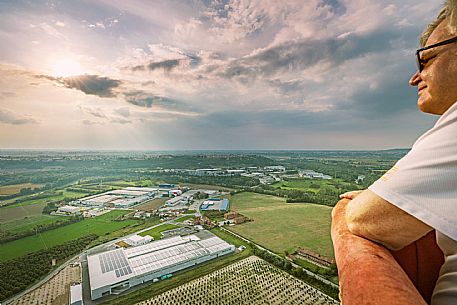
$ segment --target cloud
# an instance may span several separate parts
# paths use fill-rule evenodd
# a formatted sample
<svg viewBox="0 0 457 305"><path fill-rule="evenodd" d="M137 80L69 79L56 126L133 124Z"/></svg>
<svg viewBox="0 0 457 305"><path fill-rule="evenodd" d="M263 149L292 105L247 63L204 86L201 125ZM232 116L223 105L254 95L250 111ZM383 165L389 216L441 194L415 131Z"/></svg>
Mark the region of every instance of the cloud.
<svg viewBox="0 0 457 305"><path fill-rule="evenodd" d="M156 62L152 62L144 66L145 65L139 65L132 68L132 71L143 71L146 69L150 71L153 71L157 69L164 69L165 71L169 71L180 64L180 60L174 59L170 59L172 60L168 60Z"/></svg>
<svg viewBox="0 0 457 305"><path fill-rule="evenodd" d="M95 75L83 75L68 77L55 77L47 75L37 75L34 77L47 79L58 83L63 85L68 88L75 89L79 90L88 95L95 95L101 97L115 97L117 93L113 91L123 83L119 80L113 79L107 77Z"/></svg>
<svg viewBox="0 0 457 305"><path fill-rule="evenodd" d="M114 110L115 113L125 118L126 118L130 117L130 109L127 107L120 107L122 108L118 108Z"/></svg>
<svg viewBox="0 0 457 305"><path fill-rule="evenodd" d="M169 108L175 108L178 106L179 102L176 100L169 98L152 94L148 92L139 90L124 92L123 94L126 101L131 104L137 106L143 107L150 108L154 106Z"/></svg>
<svg viewBox="0 0 457 305"><path fill-rule="evenodd" d="M107 118L107 117L100 108L85 107L81 106L80 105L80 109L84 112L98 118Z"/></svg>
<svg viewBox="0 0 457 305"><path fill-rule="evenodd" d="M36 124L37 122L35 119L25 116L18 115L8 110L4 109L0 109L0 123L15 125Z"/></svg>
<svg viewBox="0 0 457 305"><path fill-rule="evenodd" d="M78 76L63 78L59 81L64 84L66 87L76 89L81 91L89 95L95 95L101 97L113 97L116 95L112 90L116 88L121 84L120 80L111 79L107 77L103 77L95 75L82 75Z"/></svg>
<svg viewBox="0 0 457 305"><path fill-rule="evenodd" d="M114 118L110 120L110 123L124 124L128 124L132 123L132 121L120 118Z"/></svg>

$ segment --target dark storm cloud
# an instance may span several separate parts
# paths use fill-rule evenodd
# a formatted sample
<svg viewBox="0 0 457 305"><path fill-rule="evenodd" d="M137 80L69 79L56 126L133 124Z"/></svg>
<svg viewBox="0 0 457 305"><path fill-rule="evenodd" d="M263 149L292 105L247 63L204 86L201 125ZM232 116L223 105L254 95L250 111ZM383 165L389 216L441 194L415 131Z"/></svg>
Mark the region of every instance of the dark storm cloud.
<svg viewBox="0 0 457 305"><path fill-rule="evenodd" d="M0 109L0 123L15 125L34 124L38 122L32 118L17 115L11 112L12 111L4 110Z"/></svg>

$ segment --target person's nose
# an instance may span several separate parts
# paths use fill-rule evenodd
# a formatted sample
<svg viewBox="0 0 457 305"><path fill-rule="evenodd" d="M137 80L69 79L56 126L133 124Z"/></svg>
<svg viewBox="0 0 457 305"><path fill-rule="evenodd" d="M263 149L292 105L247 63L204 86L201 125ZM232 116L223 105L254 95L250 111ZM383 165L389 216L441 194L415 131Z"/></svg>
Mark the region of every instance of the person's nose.
<svg viewBox="0 0 457 305"><path fill-rule="evenodd" d="M422 79L421 78L420 72L418 70L416 73L412 75L409 81L409 84L412 86L417 86Z"/></svg>

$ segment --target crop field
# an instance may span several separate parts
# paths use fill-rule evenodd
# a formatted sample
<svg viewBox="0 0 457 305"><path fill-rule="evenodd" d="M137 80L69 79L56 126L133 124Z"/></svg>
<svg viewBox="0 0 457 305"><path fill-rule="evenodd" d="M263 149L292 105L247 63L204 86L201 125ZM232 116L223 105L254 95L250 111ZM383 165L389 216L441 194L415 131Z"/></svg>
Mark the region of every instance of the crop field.
<svg viewBox="0 0 457 305"><path fill-rule="evenodd" d="M0 261L4 261L46 248L61 244L67 241L73 240L92 233L101 236L137 223L136 220L115 221L115 219L124 214L128 211L112 211L108 213L95 218L86 219L82 221L62 227L44 232L34 236L30 236L0 245L0 254L1 252Z"/></svg>
<svg viewBox="0 0 457 305"><path fill-rule="evenodd" d="M43 225L53 223L59 220L68 218L63 216L58 216L44 215L40 213L40 214L30 216L26 216L22 218L4 222L0 222L0 230L5 231L13 232L17 233L22 231L26 231L38 225Z"/></svg>
<svg viewBox="0 0 457 305"><path fill-rule="evenodd" d="M287 204L284 198L247 192L242 192L231 197L231 210L238 212L254 220L253 221L238 225L229 227L230 230L239 234L279 254L284 254L284 251L293 252L299 247L304 247L322 255L329 257L334 257L333 248L330 235L331 215L331 207L303 203Z"/></svg>
<svg viewBox="0 0 457 305"><path fill-rule="evenodd" d="M70 289L70 284L81 281L80 272L80 267L67 266L43 285L24 295L10 304L13 305L28 305L32 304L49 305L64 305L68 304Z"/></svg>
<svg viewBox="0 0 457 305"><path fill-rule="evenodd" d="M174 229L179 228L179 226L171 224L164 224L157 227L151 229L147 231L143 232L138 235L142 236L149 235L155 239L153 240L157 240L161 238L162 237L161 232Z"/></svg>
<svg viewBox="0 0 457 305"><path fill-rule="evenodd" d="M42 211L46 203L37 204L25 206L16 206L0 207L0 223L16 220L20 220L26 217L33 217L38 215L42 215Z"/></svg>
<svg viewBox="0 0 457 305"><path fill-rule="evenodd" d="M156 209L157 209L166 202L169 198L155 198L135 207L135 209L147 211L147 210Z"/></svg>
<svg viewBox="0 0 457 305"><path fill-rule="evenodd" d="M261 259L255 256L251 256L245 259L178 287L168 291L148 300L138 303L138 305L143 305L168 304L173 305L196 304L197 299L199 304L298 304L329 305L338 304L338 302L300 280L299 280Z"/></svg>
<svg viewBox="0 0 457 305"><path fill-rule="evenodd" d="M21 189L26 188L34 189L43 186L42 184L24 183L22 184L16 184L12 185L0 186L0 195L11 195L19 193Z"/></svg>

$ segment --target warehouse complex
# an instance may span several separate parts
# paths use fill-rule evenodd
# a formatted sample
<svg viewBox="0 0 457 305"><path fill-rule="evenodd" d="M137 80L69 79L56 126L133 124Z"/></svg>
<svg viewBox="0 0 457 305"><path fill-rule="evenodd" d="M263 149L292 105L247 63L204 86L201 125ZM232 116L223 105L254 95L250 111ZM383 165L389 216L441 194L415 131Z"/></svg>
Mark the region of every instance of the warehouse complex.
<svg viewBox="0 0 457 305"><path fill-rule="evenodd" d="M204 262L235 251L235 247L207 231L202 231L188 236L177 236L152 242L141 246L124 249L117 249L93 255L88 257L89 276L91 295L91 299L95 300L109 294L118 294L134 286L150 281L156 281L170 277L175 272Z"/></svg>
<svg viewBox="0 0 457 305"><path fill-rule="evenodd" d="M228 211L229 207L229 201L228 199L214 198L208 198L210 199L204 201L200 208L201 211Z"/></svg>

